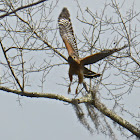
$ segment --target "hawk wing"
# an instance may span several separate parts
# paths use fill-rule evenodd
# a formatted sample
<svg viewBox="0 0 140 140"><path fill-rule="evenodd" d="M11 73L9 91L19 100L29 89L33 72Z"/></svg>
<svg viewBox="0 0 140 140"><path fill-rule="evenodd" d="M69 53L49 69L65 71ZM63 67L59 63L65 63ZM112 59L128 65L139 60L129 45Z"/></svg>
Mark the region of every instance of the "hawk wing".
<svg viewBox="0 0 140 140"><path fill-rule="evenodd" d="M72 56L73 54L77 56L77 57L79 56L78 53L77 44L75 39L73 30L71 21L69 11L68 12L67 8L63 8L63 9L59 16L58 21L59 28L60 34L63 40L68 51L69 56Z"/></svg>
<svg viewBox="0 0 140 140"><path fill-rule="evenodd" d="M85 67L84 68L83 73L84 71L84 77L87 78L91 78L95 77L96 78L102 75L97 73L96 73L90 70Z"/></svg>
<svg viewBox="0 0 140 140"><path fill-rule="evenodd" d="M124 46L121 48L116 49L104 50L100 52L86 57L81 59L81 61L82 65L86 65L95 63L103 59L108 56L109 56L114 53L119 51L127 47L128 46Z"/></svg>

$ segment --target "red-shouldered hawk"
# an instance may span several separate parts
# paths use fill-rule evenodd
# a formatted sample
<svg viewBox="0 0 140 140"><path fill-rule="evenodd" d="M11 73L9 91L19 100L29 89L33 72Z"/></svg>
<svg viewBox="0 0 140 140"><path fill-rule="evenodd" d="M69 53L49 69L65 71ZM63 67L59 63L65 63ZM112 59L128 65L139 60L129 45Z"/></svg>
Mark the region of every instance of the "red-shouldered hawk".
<svg viewBox="0 0 140 140"><path fill-rule="evenodd" d="M83 66L86 65L87 65L95 63L114 53L115 52L119 51L125 48L126 48L126 46L117 49L105 50L95 54L93 54L84 58L79 58L79 57L76 40L75 39L73 30L71 21L69 11L68 12L67 8L63 8L63 9L59 16L58 21L59 28L60 34L67 49L69 55L68 60L69 65L70 65L69 71L70 85L69 83L68 93L71 92L71 84L73 79L73 75L78 75L78 84L76 90L76 95L78 92L78 87L83 81L83 77L89 78L98 77L102 74L98 74L90 70Z"/></svg>

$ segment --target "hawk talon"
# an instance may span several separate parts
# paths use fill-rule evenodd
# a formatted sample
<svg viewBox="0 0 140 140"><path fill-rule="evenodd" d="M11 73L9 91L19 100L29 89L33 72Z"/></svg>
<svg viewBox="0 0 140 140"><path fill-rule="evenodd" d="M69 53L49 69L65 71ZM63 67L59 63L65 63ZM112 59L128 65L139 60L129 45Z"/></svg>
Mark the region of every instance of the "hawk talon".
<svg viewBox="0 0 140 140"><path fill-rule="evenodd" d="M70 86L72 85L69 85L68 92L69 95L71 92L71 87Z"/></svg>
<svg viewBox="0 0 140 140"><path fill-rule="evenodd" d="M78 88L77 87L75 93L77 96L78 92Z"/></svg>

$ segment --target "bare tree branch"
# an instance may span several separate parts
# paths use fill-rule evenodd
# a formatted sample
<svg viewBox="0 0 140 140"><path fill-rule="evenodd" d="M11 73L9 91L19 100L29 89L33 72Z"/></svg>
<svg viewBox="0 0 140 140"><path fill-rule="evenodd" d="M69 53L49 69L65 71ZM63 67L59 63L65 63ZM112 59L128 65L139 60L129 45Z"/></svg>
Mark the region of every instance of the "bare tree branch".
<svg viewBox="0 0 140 140"><path fill-rule="evenodd" d="M0 16L1 24L0 28L2 41L0 41L1 50L0 69L1 67L0 84L0 90L10 93L28 97L54 99L73 105L77 116L82 125L91 132L92 129L112 137L110 138L115 138L115 132L106 116L118 124L123 128L125 128L131 132L135 136L140 137L140 132L139 128L136 128L140 118L138 114L132 112L127 115L134 117L135 126L131 124L115 113L117 108L120 108L119 113L129 112L127 106L120 104L124 95L134 92L133 88L140 88L140 69L139 71L140 63L140 59L139 40L140 34L135 23L135 19L139 21L139 12L131 11L127 14L123 16L121 7L116 0L110 0L110 4L106 3L101 13L95 12L88 8L85 13L77 0L76 1L81 14L78 14L77 18L81 24L84 24L82 34L84 36L77 37L77 43L80 47L79 52L84 57L95 53L105 49L119 48L125 44L128 44L129 48L113 54L113 55L93 65L89 66L90 70L95 69L95 71L102 74L101 78L85 80L82 87L79 87L79 94L73 99L63 96L63 93L55 94L47 93L43 93L43 91L47 91L47 83L54 85L48 88L52 88L56 85L65 87L68 86L67 77L63 77L64 73L68 73L63 70L61 72L61 66L65 65L64 60L68 61L65 55L66 49L63 47L61 38L60 40L56 24L57 18L53 11L57 7L58 1L55 3L48 1L48 6L42 3L48 0L40 0L36 2L23 6L21 2L13 3L15 2L11 0L5 4L3 0L2 3L6 5L1 10L4 14ZM56 80L56 76L60 76L55 72L59 69L60 70L63 78L63 83L51 83L50 78L52 75ZM108 109L104 103L104 100L112 101ZM111 16L105 13L109 8L114 11ZM25 91L29 86L32 90L31 92ZM94 128L90 127L92 126L88 121L93 122ZM81 108L85 105L87 110ZM12 18L3 18L8 16ZM88 17L83 14L88 14ZM120 131L121 135L124 132ZM76 83L77 79L73 82ZM19 7L19 3L22 5ZM138 121L135 120L136 117Z"/></svg>
<svg viewBox="0 0 140 140"><path fill-rule="evenodd" d="M47 1L49 0L41 0L39 1L38 1L34 3L20 7L8 13L1 15L0 18L1 19L14 13L16 13L16 12L21 10L27 8L37 5L43 2Z"/></svg>
<svg viewBox="0 0 140 140"><path fill-rule="evenodd" d="M4 55L7 62L9 68L13 76L21 90L22 91L23 91L23 87L21 85L19 80L15 74L13 69L12 68L12 67L9 60L8 59L7 54L6 56L6 52L3 45L1 41L0 40L0 44Z"/></svg>
<svg viewBox="0 0 140 140"><path fill-rule="evenodd" d="M114 112L110 110L96 98L94 99L92 99L92 96L87 96L75 99L71 99L61 95L61 94L44 93L32 92L28 92L24 91L24 92L17 90L10 89L5 87L0 86L0 90L12 93L19 95L28 97L41 98L45 98L54 99L65 102L75 105L76 104L87 103L92 105L100 111L105 115L111 119L116 122L123 127L124 127L129 130L129 131L135 135L140 138L140 130L131 124L130 123L119 116Z"/></svg>
<svg viewBox="0 0 140 140"><path fill-rule="evenodd" d="M112 111L108 109L105 105L98 101L98 99L96 99L93 101L93 105L100 111L105 115L109 117L111 119L119 124L123 127L125 128L135 135L139 138L140 138L140 130L131 124L127 121L122 118Z"/></svg>

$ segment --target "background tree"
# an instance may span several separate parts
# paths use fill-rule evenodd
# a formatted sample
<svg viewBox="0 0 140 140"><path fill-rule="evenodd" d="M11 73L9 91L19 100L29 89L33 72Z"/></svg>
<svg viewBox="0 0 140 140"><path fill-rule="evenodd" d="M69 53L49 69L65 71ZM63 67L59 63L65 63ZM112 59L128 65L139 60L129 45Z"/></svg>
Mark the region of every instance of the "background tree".
<svg viewBox="0 0 140 140"><path fill-rule="evenodd" d="M126 45L129 47L124 50L120 51L90 67L90 69L102 74L101 78L89 80L85 79L84 84L79 87L79 93L77 97L75 94L67 95L67 88L69 83L67 71L67 52L58 31L57 18L63 8L58 8L61 1L49 2L44 0L31 2L25 1L12 1L1 1L1 9L0 21L1 39L0 44L1 48L0 52L1 56L0 67L1 68L0 77L1 81L0 90L8 93L12 93L23 96L32 97L57 99L57 100L65 102L72 106L80 122L92 133L96 132L110 136L113 139L118 139L116 132L112 129L116 128L127 138L131 136L136 137L134 136L140 137L139 123L140 119L138 112L140 111L136 108L137 111L129 111L129 109L123 100L131 94L138 93L139 87L139 68L140 64L139 51L139 11L135 11L135 3L131 5L129 10L125 11L125 14L122 14L123 6L127 3L119 3L115 0L107 1L101 11L96 12L90 8L83 9L78 1L75 1L78 21L78 25L73 23L74 28L77 39L80 56L83 57L100 51L104 49L118 48ZM75 88L77 84L72 84L72 93L75 93ZM20 96L18 97L19 104L21 101ZM75 78L75 83L77 83L77 78ZM131 104L133 107L133 100ZM138 101L138 107L140 104ZM133 122L133 126L130 122Z"/></svg>

